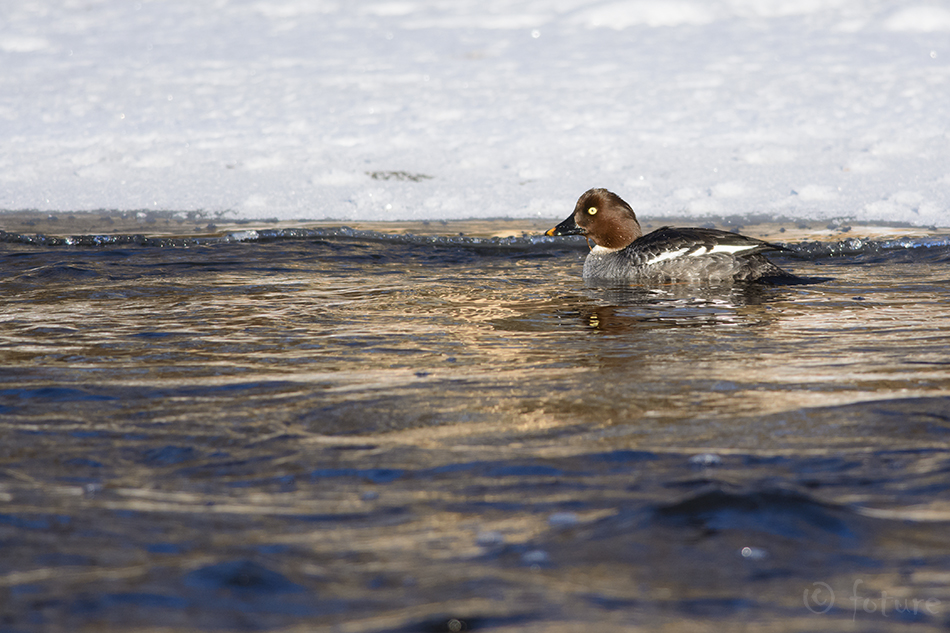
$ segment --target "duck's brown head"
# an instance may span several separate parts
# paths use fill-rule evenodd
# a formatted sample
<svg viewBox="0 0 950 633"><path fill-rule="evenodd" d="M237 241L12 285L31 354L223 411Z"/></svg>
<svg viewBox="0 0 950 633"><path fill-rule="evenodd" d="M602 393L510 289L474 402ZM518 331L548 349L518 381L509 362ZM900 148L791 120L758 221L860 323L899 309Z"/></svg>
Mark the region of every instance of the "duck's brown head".
<svg viewBox="0 0 950 633"><path fill-rule="evenodd" d="M642 230L631 207L617 195L603 188L595 188L587 191L579 199L572 214L562 222L545 233L549 236L570 235L583 235L600 247L611 249L624 248L642 235Z"/></svg>

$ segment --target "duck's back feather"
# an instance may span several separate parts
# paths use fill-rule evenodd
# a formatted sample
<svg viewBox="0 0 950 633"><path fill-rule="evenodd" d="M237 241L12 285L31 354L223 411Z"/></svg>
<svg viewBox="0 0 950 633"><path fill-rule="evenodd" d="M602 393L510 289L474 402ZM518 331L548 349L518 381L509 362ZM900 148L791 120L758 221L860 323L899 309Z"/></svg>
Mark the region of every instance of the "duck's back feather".
<svg viewBox="0 0 950 633"><path fill-rule="evenodd" d="M707 281L753 281L765 278L779 278L790 276L766 259L761 253L771 250L786 250L779 246L745 236L715 229L663 227L639 238L625 248L615 251L594 250L588 257L584 269L584 278L607 279L619 279L642 282Z"/></svg>

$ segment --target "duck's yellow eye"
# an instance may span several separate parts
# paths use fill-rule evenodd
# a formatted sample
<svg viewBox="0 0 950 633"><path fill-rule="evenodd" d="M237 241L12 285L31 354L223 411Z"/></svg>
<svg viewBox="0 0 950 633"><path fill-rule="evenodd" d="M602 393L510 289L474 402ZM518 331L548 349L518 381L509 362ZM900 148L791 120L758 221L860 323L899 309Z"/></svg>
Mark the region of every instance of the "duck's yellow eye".
<svg viewBox="0 0 950 633"><path fill-rule="evenodd" d="M590 215L595 215L598 211L597 207L593 207L588 208L587 213Z"/></svg>

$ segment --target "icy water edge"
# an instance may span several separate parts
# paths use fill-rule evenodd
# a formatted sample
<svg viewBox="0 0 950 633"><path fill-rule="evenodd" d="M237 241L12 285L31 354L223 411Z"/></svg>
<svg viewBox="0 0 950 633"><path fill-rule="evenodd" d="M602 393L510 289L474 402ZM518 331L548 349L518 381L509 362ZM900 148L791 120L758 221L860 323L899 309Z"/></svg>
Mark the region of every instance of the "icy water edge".
<svg viewBox="0 0 950 633"><path fill-rule="evenodd" d="M121 235L55 239L4 233L0 290L0 631L259 630L407 631L744 630L943 630L950 622L950 359L950 239L814 243L776 261L802 275L830 278L816 285L742 288L590 288L580 280L583 244L546 238L417 238L347 230L249 232L202 240Z"/></svg>

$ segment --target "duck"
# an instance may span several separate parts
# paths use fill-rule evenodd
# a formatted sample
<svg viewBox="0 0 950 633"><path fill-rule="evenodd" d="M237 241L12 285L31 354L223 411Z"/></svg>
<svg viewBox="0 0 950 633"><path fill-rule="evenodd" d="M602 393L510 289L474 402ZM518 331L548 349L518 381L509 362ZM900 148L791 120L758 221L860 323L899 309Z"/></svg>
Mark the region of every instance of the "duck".
<svg viewBox="0 0 950 633"><path fill-rule="evenodd" d="M677 228L666 226L644 235L632 207L619 196L603 188L592 188L579 197L571 216L544 233L548 236L584 235L593 245L584 263L583 280L625 281L635 283L674 283L683 282L716 283L747 282L782 283L798 279L768 260L763 253L770 251L788 251L784 247L739 234L710 228Z"/></svg>

